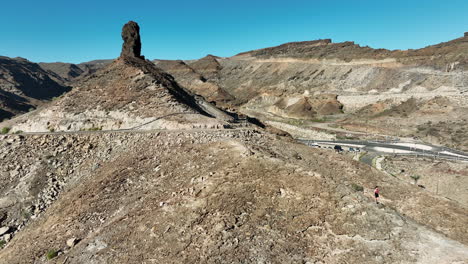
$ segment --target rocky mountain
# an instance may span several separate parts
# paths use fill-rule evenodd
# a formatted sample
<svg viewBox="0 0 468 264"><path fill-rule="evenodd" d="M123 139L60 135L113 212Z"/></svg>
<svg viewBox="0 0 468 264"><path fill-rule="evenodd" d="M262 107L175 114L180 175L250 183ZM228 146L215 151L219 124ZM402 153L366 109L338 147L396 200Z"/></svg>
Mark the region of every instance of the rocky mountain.
<svg viewBox="0 0 468 264"><path fill-rule="evenodd" d="M60 95L70 90L69 87L55 80L53 76L44 70L37 64L22 58L10 58L1 56L0 59L0 120L13 117L15 115L26 112L42 104L42 103Z"/></svg>
<svg viewBox="0 0 468 264"><path fill-rule="evenodd" d="M80 78L82 78L94 73L98 70L110 64L114 60L95 60L78 64L66 63L61 62L45 63L44 62L38 63L43 69L47 71L60 81L65 83L72 84Z"/></svg>
<svg viewBox="0 0 468 264"><path fill-rule="evenodd" d="M11 126L13 130L30 131L70 131L96 129L102 130L139 128L150 129L171 128L220 127L227 126L232 117L205 101L203 97L195 96L178 85L171 76L144 59L140 54L141 45L135 39L139 38L139 33L130 31L139 29L135 25L129 24L122 33L122 38L125 40L121 57L102 69L74 83L74 89L59 100L50 103L48 107L25 118L20 117L12 121Z"/></svg>

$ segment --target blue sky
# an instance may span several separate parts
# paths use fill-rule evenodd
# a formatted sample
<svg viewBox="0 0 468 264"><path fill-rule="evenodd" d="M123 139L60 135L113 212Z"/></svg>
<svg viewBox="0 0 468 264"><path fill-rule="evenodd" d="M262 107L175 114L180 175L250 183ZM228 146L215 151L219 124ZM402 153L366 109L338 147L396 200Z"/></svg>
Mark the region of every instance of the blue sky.
<svg viewBox="0 0 468 264"><path fill-rule="evenodd" d="M210 54L221 56L231 56L244 51L277 45L287 42L331 38L334 42L351 41L376 48L400 49L419 48L460 37L468 30L468 0L307 0L269 1L223 0L124 1L84 0L75 1L57 0L2 0L0 55L12 57L20 56L35 62L45 61L49 62L58 61L78 63L95 59L115 58L119 56L122 41L120 35L122 25L132 19L140 24L142 39L142 54L151 59L194 59Z"/></svg>

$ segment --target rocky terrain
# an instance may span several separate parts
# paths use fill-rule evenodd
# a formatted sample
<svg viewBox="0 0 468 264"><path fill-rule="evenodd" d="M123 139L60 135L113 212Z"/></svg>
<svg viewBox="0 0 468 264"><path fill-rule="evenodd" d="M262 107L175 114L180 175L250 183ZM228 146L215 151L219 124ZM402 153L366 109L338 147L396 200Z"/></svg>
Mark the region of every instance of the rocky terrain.
<svg viewBox="0 0 468 264"><path fill-rule="evenodd" d="M0 253L0 263L43 263L49 251L59 252L53 263L94 263L123 262L127 263L176 262L252 262L273 261L277 262L368 263L380 262L461 263L468 259L466 225L466 209L453 202L437 197L413 185L381 173L341 155L313 149L258 131L189 132L125 133L104 134L95 132L87 135L8 136L3 138L3 146L2 181L2 208L6 214L2 223L14 237ZM383 205L377 206L371 197L373 186L382 184ZM15 161L13 153L28 153L25 159ZM354 186L363 186L364 191L355 190Z"/></svg>
<svg viewBox="0 0 468 264"><path fill-rule="evenodd" d="M418 159L416 162L412 159L405 157L387 157L384 162L383 166L384 170L401 179L411 183L416 184L433 193L450 199L461 204L465 207L468 207L468 167L463 163L443 161L435 161L431 159Z"/></svg>
<svg viewBox="0 0 468 264"><path fill-rule="evenodd" d="M1 123L0 127L10 127L12 133L0 137L0 263L362 263L468 263L468 216L465 196L459 200L447 194L448 189L464 183L464 179L448 179L451 170L464 176L464 165L452 164L444 168L428 164L417 168L397 159L387 160L382 171L355 160L349 156L300 144L286 133L271 128L265 129L247 122L240 127L236 117L249 113L277 128L294 132L293 136L307 135L333 139L326 131L308 130L300 125L332 119L337 130L387 127L386 133L411 133L412 128L449 117L451 121L466 125L465 119L454 119L467 112L464 103L464 57L457 52L465 46L465 38L409 53L412 59L399 58L400 52L374 50L347 43L334 44L329 40L288 44L273 48L245 53L229 58L221 58L211 55L196 61L148 61L142 55L138 23L130 21L122 29L123 46L120 57L104 67L86 76L68 76L74 89L35 111ZM408 179L408 175L430 173L438 169L443 170L446 187L434 190L434 176L421 176L423 188ZM429 52L441 52L430 71L423 70L430 57L415 58ZM448 72L437 63L454 59L461 61ZM410 119L418 120L405 130L393 130L395 124L408 125ZM373 190L377 184L381 190L380 204L374 201ZM437 93L433 96L408 96L416 90L422 94ZM462 78L450 84L444 74ZM303 60L293 54L305 53Z"/></svg>
<svg viewBox="0 0 468 264"><path fill-rule="evenodd" d="M13 117L18 114L26 112L33 109L47 101L64 93L71 89L62 83L56 81L49 73L44 70L37 64L22 58L11 58L0 56L0 120Z"/></svg>

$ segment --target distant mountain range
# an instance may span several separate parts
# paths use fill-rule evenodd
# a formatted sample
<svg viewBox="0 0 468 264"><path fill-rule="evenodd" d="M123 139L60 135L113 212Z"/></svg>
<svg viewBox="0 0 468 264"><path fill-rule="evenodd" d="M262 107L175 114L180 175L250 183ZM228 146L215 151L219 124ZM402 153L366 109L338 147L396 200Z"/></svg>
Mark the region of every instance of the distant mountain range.
<svg viewBox="0 0 468 264"><path fill-rule="evenodd" d="M433 90L442 86L453 87L464 87L468 80L456 71L468 70L468 37L466 36L451 41L415 50L399 50L373 49L369 47L362 47L351 42L334 43L329 39L288 43L278 46L245 52L229 58L222 58L210 55L198 60L185 61L153 60L155 64L175 77L180 84L211 101L223 104L227 107L244 104L263 93L274 94L295 94L307 92L333 93L366 92L373 91L378 93L388 91L399 87L403 84L402 91L422 87L427 90ZM110 64L114 60L98 60L76 64L60 62L50 63L34 63L22 58L14 58L0 57L0 119L8 118L36 107L42 103L67 91L83 78L92 74Z"/></svg>

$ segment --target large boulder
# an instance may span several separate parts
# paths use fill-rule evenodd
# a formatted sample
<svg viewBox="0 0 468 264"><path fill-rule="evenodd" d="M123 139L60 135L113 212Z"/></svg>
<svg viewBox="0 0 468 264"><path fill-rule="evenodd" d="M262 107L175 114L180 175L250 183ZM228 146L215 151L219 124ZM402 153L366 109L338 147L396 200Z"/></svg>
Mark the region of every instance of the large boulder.
<svg viewBox="0 0 468 264"><path fill-rule="evenodd" d="M125 58L125 57L129 58L139 58L144 59L144 56L141 56L141 42L140 35L139 31L140 29L137 23L133 21L129 21L128 23L123 26L122 33L121 35L124 42L122 48L120 57Z"/></svg>

